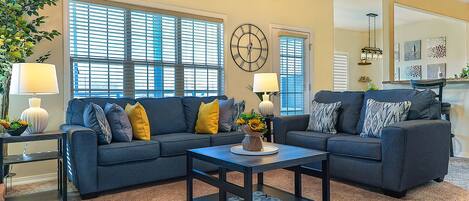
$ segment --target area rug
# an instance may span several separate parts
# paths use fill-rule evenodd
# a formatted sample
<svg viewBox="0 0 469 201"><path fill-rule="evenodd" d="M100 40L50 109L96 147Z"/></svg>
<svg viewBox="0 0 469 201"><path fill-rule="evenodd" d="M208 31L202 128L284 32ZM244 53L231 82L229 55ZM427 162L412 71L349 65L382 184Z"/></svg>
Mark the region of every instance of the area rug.
<svg viewBox="0 0 469 201"><path fill-rule="evenodd" d="M448 170L448 174L445 178L445 180L451 183L461 187L467 190L469 190L469 158L466 158L454 157L450 159L450 164Z"/></svg>
<svg viewBox="0 0 469 201"><path fill-rule="evenodd" d="M113 192L109 192L91 200L92 201L184 201L186 198L185 181L178 181L168 182L151 185L137 187ZM400 200L444 201L465 201L469 200L469 191L448 182L437 183L433 181L408 191L407 196ZM375 189L369 189L331 180L331 200L346 201L351 201L368 200L372 201L399 200L391 197L385 196ZM54 200L54 196L44 195L44 192L55 192L56 183L52 181L38 184L15 186L8 194L7 201L26 200ZM294 177L293 173L285 170L270 171L265 173L265 183L293 193ZM321 200L321 180L310 176L303 176L303 195L308 198L316 200ZM216 193L218 190L202 182L196 180L194 184L194 192L196 197L209 194ZM241 186L243 178L240 173L228 173L228 180ZM80 200L77 192L71 189L69 195L69 200ZM256 179L254 176L254 183ZM26 193L30 195L23 195Z"/></svg>

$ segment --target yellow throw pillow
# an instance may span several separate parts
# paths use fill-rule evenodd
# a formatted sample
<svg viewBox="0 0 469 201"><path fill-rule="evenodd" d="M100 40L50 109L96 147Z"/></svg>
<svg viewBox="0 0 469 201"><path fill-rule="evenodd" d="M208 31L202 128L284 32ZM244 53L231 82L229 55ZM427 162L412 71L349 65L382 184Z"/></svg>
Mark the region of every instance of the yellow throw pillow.
<svg viewBox="0 0 469 201"><path fill-rule="evenodd" d="M219 104L218 99L216 99L210 103L206 103L208 104L202 102L199 108L198 116L195 129L196 133L215 134L217 134L218 130L219 112Z"/></svg>
<svg viewBox="0 0 469 201"><path fill-rule="evenodd" d="M135 105L127 104L125 108L125 110L129 118L130 122L132 126L133 135L134 139L136 139L148 141L150 140L150 130L149 121L146 112L144 108L141 104L137 102Z"/></svg>

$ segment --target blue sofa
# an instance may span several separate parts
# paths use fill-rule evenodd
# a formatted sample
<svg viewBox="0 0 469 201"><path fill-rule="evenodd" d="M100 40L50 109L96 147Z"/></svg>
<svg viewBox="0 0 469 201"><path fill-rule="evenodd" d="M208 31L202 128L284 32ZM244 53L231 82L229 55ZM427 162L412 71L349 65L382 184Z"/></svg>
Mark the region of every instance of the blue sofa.
<svg viewBox="0 0 469 201"><path fill-rule="evenodd" d="M441 182L447 173L449 160L450 122L440 120L441 110L441 105L435 98L435 93L428 91L419 92L414 90L399 89L397 90L385 90L362 92L340 92L320 91L315 96L315 101L325 103L342 101L337 126L338 134L329 134L307 131L309 115L283 116L274 119L274 141L278 143L298 146L326 151L330 152L330 171L332 177L380 188L385 194L395 197L405 196L407 190L411 188L432 180ZM358 136L362 129L366 107L366 101L371 98L378 101L391 102L396 102L408 100L412 102L407 121L396 123L383 129L381 138L365 138ZM310 164L310 168L320 168L320 164Z"/></svg>
<svg viewBox="0 0 469 201"><path fill-rule="evenodd" d="M60 126L62 130L68 132L69 139L67 153L68 176L78 189L82 197L94 197L100 192L129 186L184 176L186 172L185 150L189 149L228 144L240 143L244 136L241 132L229 132L210 135L194 134L194 129L200 102L209 102L215 99L227 99L226 95L216 97L181 97L159 98L143 98L137 99L121 98L117 99L109 98L95 98L73 99L69 101L66 116L66 124ZM134 140L127 143L113 143L106 145L98 145L96 134L91 129L83 127L83 110L90 101L103 107L107 103L115 103L123 107L128 103L135 104L138 100L145 108L150 122L151 140L147 141ZM199 161L195 161L196 165L205 170L216 170L209 164L205 164Z"/></svg>

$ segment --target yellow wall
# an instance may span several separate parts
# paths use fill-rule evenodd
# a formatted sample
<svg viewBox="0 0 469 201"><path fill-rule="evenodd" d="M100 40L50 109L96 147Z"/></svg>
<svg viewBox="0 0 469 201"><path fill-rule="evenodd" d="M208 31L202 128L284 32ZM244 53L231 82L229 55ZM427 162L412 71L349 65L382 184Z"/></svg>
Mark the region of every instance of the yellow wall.
<svg viewBox="0 0 469 201"><path fill-rule="evenodd" d="M265 32L266 36L270 38L270 25L275 24L306 29L312 33L313 50L311 54L311 66L314 67L311 74L313 90L328 89L332 87L333 26L333 7L332 0L225 0L199 0L195 1L185 0L140 0L128 1L120 0L120 2L130 3L130 2L151 7L157 7L163 5L168 5L183 8L220 14L226 16L225 27L225 69L225 90L227 95L247 101L247 109L256 108L259 102L256 96L245 87L252 82L253 73L247 73L235 66L228 49L229 37L234 29L242 23L252 23L258 26ZM64 62L68 62L68 58L65 58L63 45L64 39L63 35L52 42L44 42L35 49L40 54L52 49L52 56L48 62L56 65L59 79L60 95L43 96L43 107L50 112L50 122L48 130L56 130L60 124L64 122L64 91L71 90L63 87L65 83L71 82L67 76L64 82L64 71L70 71L64 68ZM54 172L55 162L42 162L37 164L15 165L13 171L18 173L18 177ZM42 13L49 16L45 29L56 29L64 33L63 26L63 14L62 1L55 7L48 7ZM11 116L18 116L23 109L27 108L27 97L21 96L14 96L11 102ZM32 143L27 150L34 151L51 150L55 148L55 142L47 143ZM19 145L10 146L9 151L13 153L21 153L23 146ZM270 59L260 72L272 72L271 59L271 54Z"/></svg>
<svg viewBox="0 0 469 201"><path fill-rule="evenodd" d="M382 80L382 60L372 61L372 64L364 66L357 64L360 60L361 49L366 46L368 46L368 31L359 31L336 28L334 30L334 50L340 52L344 52L348 54L349 61L348 80L348 90L364 90L368 88L366 83L357 82L360 76L369 76L373 83L380 87ZM382 35L380 30L377 30L377 47L382 47L381 36Z"/></svg>

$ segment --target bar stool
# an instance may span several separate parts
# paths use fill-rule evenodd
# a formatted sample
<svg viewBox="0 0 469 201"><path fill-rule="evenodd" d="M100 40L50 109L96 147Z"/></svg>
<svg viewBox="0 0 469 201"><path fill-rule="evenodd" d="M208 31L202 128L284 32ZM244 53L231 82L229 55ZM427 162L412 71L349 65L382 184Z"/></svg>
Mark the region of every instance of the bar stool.
<svg viewBox="0 0 469 201"><path fill-rule="evenodd" d="M446 102L443 102L442 99L443 93L443 89L446 85L446 79L436 79L434 80L411 80L411 85L414 90L425 90L438 89L437 97L441 104L441 113L443 116L445 120L450 121L450 112L451 104ZM451 134L450 141L450 157L454 157L452 138L454 138L454 134Z"/></svg>

